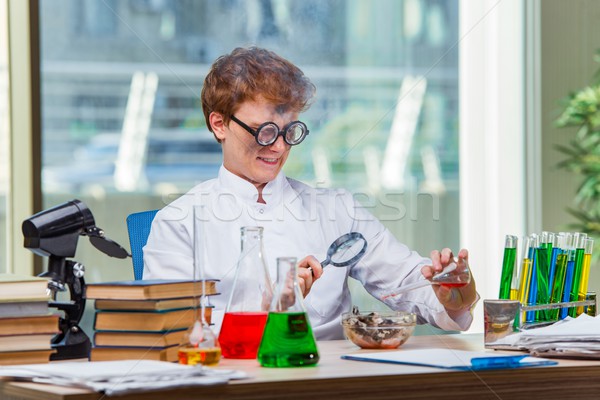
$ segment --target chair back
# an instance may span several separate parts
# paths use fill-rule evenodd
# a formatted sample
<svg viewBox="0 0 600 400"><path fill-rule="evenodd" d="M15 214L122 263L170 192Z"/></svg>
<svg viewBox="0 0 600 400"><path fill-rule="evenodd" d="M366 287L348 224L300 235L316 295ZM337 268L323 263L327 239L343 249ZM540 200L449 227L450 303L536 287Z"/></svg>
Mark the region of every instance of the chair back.
<svg viewBox="0 0 600 400"><path fill-rule="evenodd" d="M156 214L160 210L149 210L147 211L133 213L128 216L126 220L131 250L134 275L135 280L141 280L143 277L144 262L143 264L143 248L146 244L150 231L152 222Z"/></svg>

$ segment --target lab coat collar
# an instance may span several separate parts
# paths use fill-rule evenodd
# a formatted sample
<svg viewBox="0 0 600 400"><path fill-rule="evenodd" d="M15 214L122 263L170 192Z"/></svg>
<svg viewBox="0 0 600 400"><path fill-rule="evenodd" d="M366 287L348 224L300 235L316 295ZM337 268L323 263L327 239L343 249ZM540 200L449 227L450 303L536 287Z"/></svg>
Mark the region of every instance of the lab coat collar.
<svg viewBox="0 0 600 400"><path fill-rule="evenodd" d="M225 191L233 193L238 198L245 203L250 204L255 204L258 200L258 190L252 183L236 175L229 171L222 165L219 170L218 179L221 188ZM280 171L274 180L267 183L263 189L262 195L266 203L265 208L271 208L281 203L284 190L289 184L284 173Z"/></svg>

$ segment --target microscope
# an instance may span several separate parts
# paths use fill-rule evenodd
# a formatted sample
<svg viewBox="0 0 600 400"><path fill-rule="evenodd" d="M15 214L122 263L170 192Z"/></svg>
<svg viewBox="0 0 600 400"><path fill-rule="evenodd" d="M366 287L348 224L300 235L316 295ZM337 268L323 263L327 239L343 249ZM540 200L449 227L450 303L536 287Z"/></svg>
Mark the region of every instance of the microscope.
<svg viewBox="0 0 600 400"><path fill-rule="evenodd" d="M90 339L84 331L80 328L79 324L85 310L85 286L84 275L85 269L83 265L67 258L74 257L79 236L88 236L93 246L109 256L122 259L130 256L123 247L106 237L102 229L96 226L94 218L88 207L79 200L75 199L31 216L22 223L22 230L24 237L24 247L41 256L48 257L48 270L38 276L49 278L48 287L52 299L48 305L64 312L59 321L59 332L52 340L52 348L57 350L49 359L56 360L88 358L91 347ZM68 290L70 294L70 301L57 301L57 294Z"/></svg>

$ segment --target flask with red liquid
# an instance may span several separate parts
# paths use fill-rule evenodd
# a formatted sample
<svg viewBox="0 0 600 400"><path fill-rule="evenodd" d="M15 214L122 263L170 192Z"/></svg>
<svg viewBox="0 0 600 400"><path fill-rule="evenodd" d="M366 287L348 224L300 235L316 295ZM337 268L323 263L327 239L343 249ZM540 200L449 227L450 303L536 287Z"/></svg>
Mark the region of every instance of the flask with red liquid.
<svg viewBox="0 0 600 400"><path fill-rule="evenodd" d="M241 227L241 253L237 265L234 281L223 319L219 337L223 358L250 359L256 358L259 345L261 341L267 318L269 307L273 294L272 284L264 257L262 235L263 227Z"/></svg>

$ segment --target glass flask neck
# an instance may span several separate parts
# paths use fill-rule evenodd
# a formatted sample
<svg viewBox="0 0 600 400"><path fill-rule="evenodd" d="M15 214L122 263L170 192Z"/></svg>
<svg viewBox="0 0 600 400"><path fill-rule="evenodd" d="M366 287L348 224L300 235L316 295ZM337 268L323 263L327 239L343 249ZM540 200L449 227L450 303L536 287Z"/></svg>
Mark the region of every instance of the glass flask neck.
<svg viewBox="0 0 600 400"><path fill-rule="evenodd" d="M226 312L247 312L268 311L272 298L273 289L267 266L264 257L262 237L263 227L241 227L241 252L237 264L235 277L227 306Z"/></svg>
<svg viewBox="0 0 600 400"><path fill-rule="evenodd" d="M241 227L241 252L256 250L262 252L262 245L263 227Z"/></svg>
<svg viewBox="0 0 600 400"><path fill-rule="evenodd" d="M302 301L303 297L299 287L297 273L297 259L293 257L282 257L277 259L277 279L273 299L269 310L272 312L306 312Z"/></svg>

